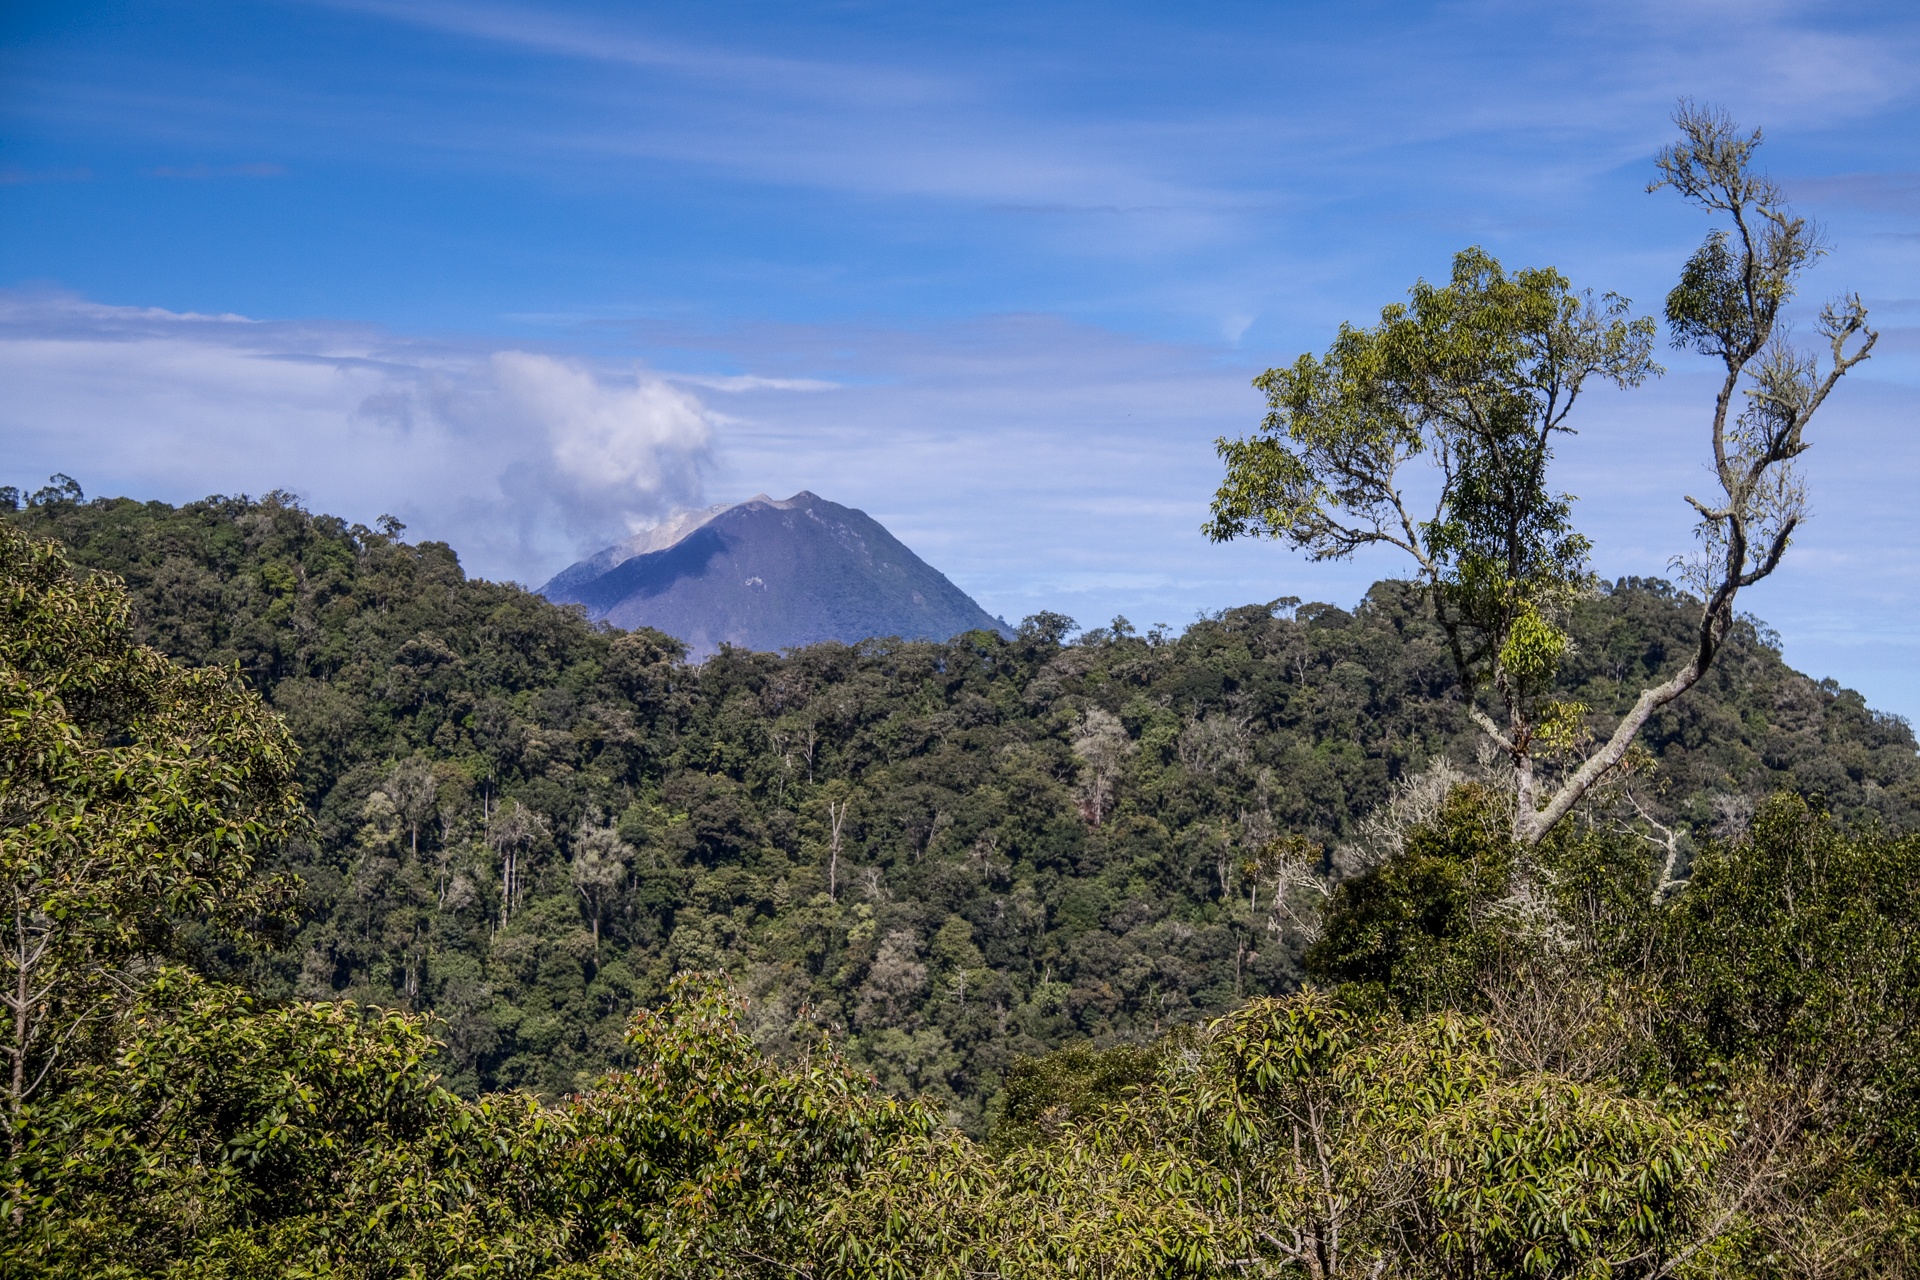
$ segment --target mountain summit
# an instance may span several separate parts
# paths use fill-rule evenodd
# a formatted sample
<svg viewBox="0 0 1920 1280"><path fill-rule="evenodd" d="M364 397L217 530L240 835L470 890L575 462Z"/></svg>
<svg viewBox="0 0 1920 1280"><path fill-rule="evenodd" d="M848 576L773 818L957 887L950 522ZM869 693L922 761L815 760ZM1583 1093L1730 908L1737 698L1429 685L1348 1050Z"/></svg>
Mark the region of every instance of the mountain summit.
<svg viewBox="0 0 1920 1280"><path fill-rule="evenodd" d="M711 655L723 643L765 652L832 639L847 643L878 636L942 640L975 628L1009 634L1007 628L866 514L803 491L782 502L761 494L745 502L684 513L560 572L539 590L551 602L584 604L590 617L624 628L652 627L683 640L695 660Z"/></svg>

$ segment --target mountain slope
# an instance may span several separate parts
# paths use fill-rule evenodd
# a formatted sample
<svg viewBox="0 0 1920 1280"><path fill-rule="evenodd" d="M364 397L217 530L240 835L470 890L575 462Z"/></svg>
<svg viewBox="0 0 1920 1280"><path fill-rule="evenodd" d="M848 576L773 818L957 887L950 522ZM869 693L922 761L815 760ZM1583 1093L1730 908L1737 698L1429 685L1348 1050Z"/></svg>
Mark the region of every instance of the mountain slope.
<svg viewBox="0 0 1920 1280"><path fill-rule="evenodd" d="M867 514L802 491L784 502L763 495L734 506L692 514L566 569L541 588L540 594L557 603L582 603L592 617L626 629L651 627L684 641L695 661L712 655L722 643L758 651L780 650L830 640L848 643L879 636L941 641L972 629L1011 633ZM679 537L663 546L662 532Z"/></svg>
<svg viewBox="0 0 1920 1280"><path fill-rule="evenodd" d="M723 502L706 508L682 511L658 525L627 538L587 559L575 563L554 576L539 592L550 599L571 602L575 594L619 566L636 557L667 549L730 507Z"/></svg>

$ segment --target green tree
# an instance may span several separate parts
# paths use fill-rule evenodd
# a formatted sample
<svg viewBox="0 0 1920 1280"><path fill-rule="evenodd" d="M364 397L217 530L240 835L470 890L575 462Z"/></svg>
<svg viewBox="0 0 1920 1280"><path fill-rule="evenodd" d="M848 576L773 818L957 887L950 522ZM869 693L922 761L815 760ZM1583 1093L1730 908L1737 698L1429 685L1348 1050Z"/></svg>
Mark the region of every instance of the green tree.
<svg viewBox="0 0 1920 1280"><path fill-rule="evenodd" d="M1819 1276L1909 1274L1920 1206L1915 1193L1920 1126L1920 841L1846 829L1796 795L1766 800L1738 838L1708 841L1676 894L1649 896L1650 870L1637 837L1585 824L1563 826L1532 850L1517 847L1485 795L1462 785L1379 866L1342 884L1333 897L1322 939L1306 956L1314 976L1340 981L1339 998L1351 1008L1387 1007L1413 1016L1441 1008L1474 1011L1506 1078L1551 1073L1582 1085L1623 1080L1630 1095L1660 1101L1669 1118L1696 1117L1718 1128L1723 1149L1711 1176L1695 1188L1696 1226L1680 1249L1709 1275ZM1538 1138L1507 1132L1513 1157L1539 1160ZM1479 1138L1460 1130L1446 1139L1461 1158Z"/></svg>
<svg viewBox="0 0 1920 1280"><path fill-rule="evenodd" d="M387 1179L395 1152L412 1146L444 1149L451 1134L475 1127L428 1067L435 1047L421 1018L338 1003L263 1007L240 990L169 967L152 976L112 1025L113 1052L70 1071L59 1093L31 1106L9 1193L24 1210L18 1230L0 1250L0 1274L33 1276L287 1275L295 1255L323 1250L343 1209L370 1208L376 1217L394 1213L393 1201L421 1191ZM355 1191L376 1184L384 1206L355 1205ZM275 1241L293 1245L275 1258Z"/></svg>
<svg viewBox="0 0 1920 1280"><path fill-rule="evenodd" d="M304 817L294 784L295 750L285 727L231 670L185 668L131 640L127 592L109 575L76 573L56 544L35 541L11 526L0 526L0 884L7 896L0 908L0 1050L6 1060L7 1128L17 1151L24 1108L137 986L140 966L177 949L176 926L194 920L247 936L287 905L286 884L255 874L259 859L297 829Z"/></svg>
<svg viewBox="0 0 1920 1280"><path fill-rule="evenodd" d="M1322 936L1304 955L1309 972L1322 982L1372 984L1410 1012L1471 1007L1481 971L1514 923L1504 916L1516 863L1504 806L1477 783L1454 787L1432 820L1408 832L1403 851L1374 868L1339 884L1328 903Z"/></svg>
<svg viewBox="0 0 1920 1280"><path fill-rule="evenodd" d="M1666 1032L1678 1074L1691 1082L1712 1078L1722 1063L1740 1063L1790 1084L1809 1111L1808 1123L1853 1142L1862 1158L1891 1173L1920 1176L1920 839L1848 832L1798 797L1777 796L1762 806L1745 838L1705 850L1685 893L1676 898L1662 921L1674 992Z"/></svg>
<svg viewBox="0 0 1920 1280"><path fill-rule="evenodd" d="M1702 601L1690 655L1678 670L1647 686L1598 743L1591 742L1586 705L1560 696L1554 680L1568 652L1567 618L1574 603L1591 592L1590 541L1573 526L1572 499L1548 479L1555 437L1573 431L1569 418L1589 378L1631 388L1654 374L1652 321L1628 318L1625 298L1579 292L1551 268L1510 273L1480 248L1458 254L1447 285L1416 284L1408 303L1389 305L1373 328L1343 326L1328 352L1260 375L1270 408L1259 435L1217 443L1227 470L1205 530L1215 541L1250 535L1281 539L1317 560L1347 557L1369 545L1395 546L1412 558L1459 675L1469 715L1515 770L1515 838L1534 845L1623 760L1650 716L1694 686L1714 662L1734 625L1736 595L1772 573L1804 513L1804 495L1791 463L1807 446L1803 430L1840 377L1867 355L1876 340L1857 295L1823 309L1818 325L1832 352L1827 367L1789 344L1779 317L1801 273L1822 251L1815 228L1790 212L1777 185L1750 169L1759 133L1742 137L1723 115L1684 104L1675 117L1683 138L1659 155L1657 183L1732 222L1732 232L1717 228L1686 265L1666 307L1672 341L1721 360L1725 373L1709 428L1718 497L1688 500L1700 516L1701 553L1689 572ZM1425 519L1412 508L1406 473L1417 459L1439 471L1438 499Z"/></svg>
<svg viewBox="0 0 1920 1280"><path fill-rule="evenodd" d="M1450 1012L1406 1023L1395 1015L1357 1012L1335 997L1306 993L1285 999L1259 999L1162 1047L1154 1075L1099 1106L1059 1119L1044 1142L1018 1144L998 1157L947 1135L905 1139L832 1209L827 1225L853 1275L992 1276L1377 1276L1544 1277L1662 1275L1714 1237L1699 1211L1722 1134L1611 1088L1502 1068L1483 1025ZM1088 1104L1086 1055L1075 1055L1052 1071Z"/></svg>

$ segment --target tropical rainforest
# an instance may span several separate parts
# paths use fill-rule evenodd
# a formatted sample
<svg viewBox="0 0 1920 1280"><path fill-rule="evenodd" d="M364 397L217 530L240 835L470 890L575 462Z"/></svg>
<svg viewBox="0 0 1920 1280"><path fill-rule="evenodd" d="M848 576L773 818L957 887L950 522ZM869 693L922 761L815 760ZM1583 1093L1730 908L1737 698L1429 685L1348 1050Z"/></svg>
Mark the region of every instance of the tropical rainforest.
<svg viewBox="0 0 1920 1280"><path fill-rule="evenodd" d="M1627 767L1543 842L1515 842L1509 786L1461 709L1455 667L1414 586L1382 582L1353 610L1287 599L1219 613L1176 634L1034 616L1016 634L720 654L696 667L667 636L597 627L516 587L466 578L452 549L310 513L284 494L170 505L95 498L58 483L1 512L10 1102L4 1274L27 1276L1897 1275L1914 1270L1920 1167L1920 765L1909 725L1787 667L1762 624L1742 618L1706 679L1652 719ZM1620 580L1575 604L1558 681L1599 729L1688 651L1697 602L1662 581Z"/></svg>

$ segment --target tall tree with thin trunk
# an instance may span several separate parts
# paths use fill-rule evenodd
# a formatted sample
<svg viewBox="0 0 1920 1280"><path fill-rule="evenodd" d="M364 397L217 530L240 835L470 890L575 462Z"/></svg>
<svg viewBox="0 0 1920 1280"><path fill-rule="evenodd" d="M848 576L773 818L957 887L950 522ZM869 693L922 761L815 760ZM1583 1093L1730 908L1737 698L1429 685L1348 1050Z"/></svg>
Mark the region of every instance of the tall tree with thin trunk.
<svg viewBox="0 0 1920 1280"><path fill-rule="evenodd" d="M381 786L392 802L398 815L408 828L411 856L418 860L420 828L432 817L436 809L439 782L430 762L417 756L400 763L391 771Z"/></svg>
<svg viewBox="0 0 1920 1280"><path fill-rule="evenodd" d="M847 825L853 802L860 792L842 779L833 779L824 785L815 800L824 804L825 814L824 831L827 849L826 880L829 899L837 902L841 867L841 858L847 835Z"/></svg>
<svg viewBox="0 0 1920 1280"><path fill-rule="evenodd" d="M1589 540L1573 526L1573 498L1549 483L1555 437L1573 432L1570 416L1590 378L1630 388L1661 371L1652 358L1654 322L1630 317L1625 298L1577 291L1554 269L1508 271L1477 247L1457 255L1448 284L1419 283L1372 328L1342 327L1328 352L1260 375L1270 410L1258 435L1217 443L1227 470L1205 530L1217 542L1248 535L1280 539L1322 561L1381 544L1407 552L1451 650L1471 719L1513 766L1515 839L1536 844L1624 760L1647 719L1695 685L1716 660L1735 619L1736 596L1776 569L1807 509L1794 461L1809 446L1804 430L1841 377L1868 355L1876 339L1857 294L1830 301L1816 318L1824 356L1793 346L1782 313L1803 271L1825 251L1815 227L1790 211L1778 186L1751 165L1761 133L1742 134L1724 114L1684 102L1675 117L1681 138L1659 154L1653 190L1668 188L1725 221L1686 263L1665 307L1672 345L1713 357L1723 369L1707 432L1716 493L1686 499L1698 516L1699 552L1680 567L1701 602L1694 642L1679 670L1643 690L1614 724L1598 723L1590 707L1554 696L1554 679L1568 643L1564 622L1570 604L1594 589ZM1406 478L1417 461L1437 471L1438 493L1428 513L1416 514Z"/></svg>
<svg viewBox="0 0 1920 1280"><path fill-rule="evenodd" d="M505 804L493 809L488 819L485 841L500 860L501 882L501 906L500 927L504 928L510 921L524 893L524 858L533 845L542 827L540 817L516 800L508 799Z"/></svg>

